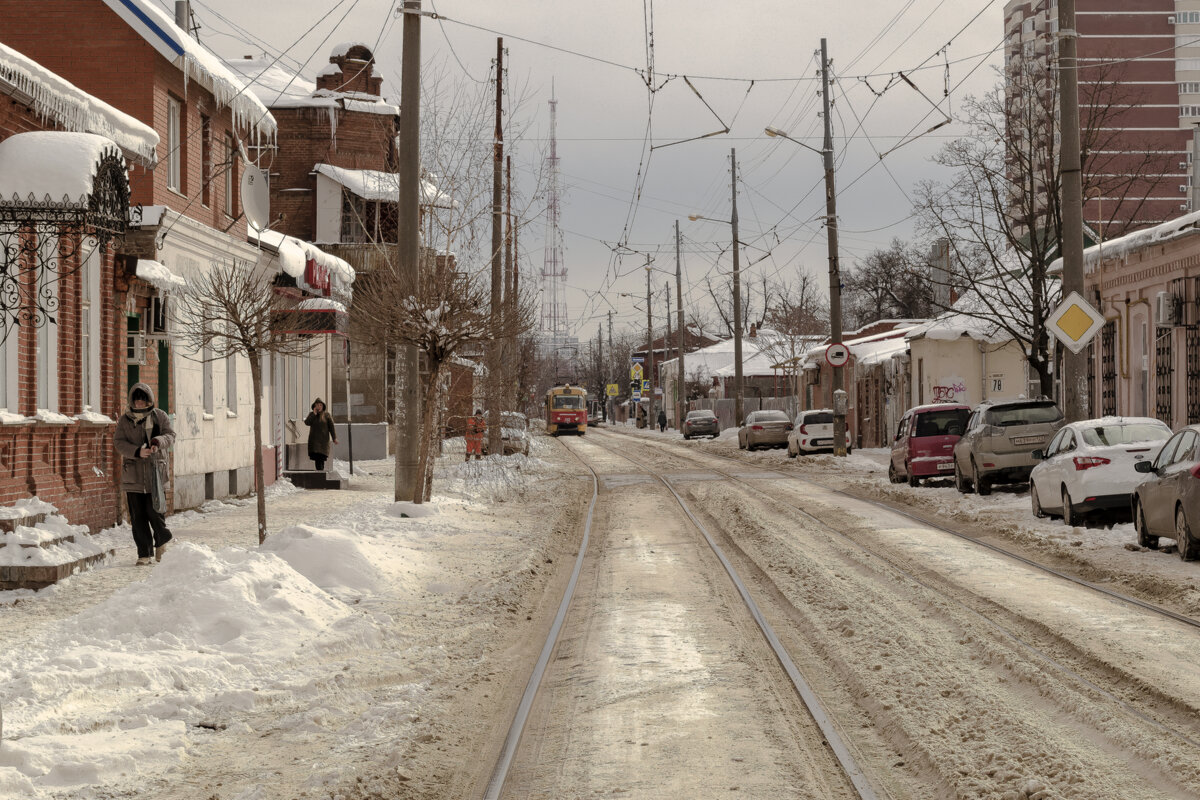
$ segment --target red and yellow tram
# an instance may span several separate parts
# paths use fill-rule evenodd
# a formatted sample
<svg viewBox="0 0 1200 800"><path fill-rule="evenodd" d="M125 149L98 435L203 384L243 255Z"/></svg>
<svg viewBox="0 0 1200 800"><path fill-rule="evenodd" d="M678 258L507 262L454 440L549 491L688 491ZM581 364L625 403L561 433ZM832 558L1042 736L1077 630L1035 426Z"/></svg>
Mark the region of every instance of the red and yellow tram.
<svg viewBox="0 0 1200 800"><path fill-rule="evenodd" d="M560 384L549 389L546 394L546 432L551 435L569 434L585 435L587 428L587 392L584 388L567 384Z"/></svg>

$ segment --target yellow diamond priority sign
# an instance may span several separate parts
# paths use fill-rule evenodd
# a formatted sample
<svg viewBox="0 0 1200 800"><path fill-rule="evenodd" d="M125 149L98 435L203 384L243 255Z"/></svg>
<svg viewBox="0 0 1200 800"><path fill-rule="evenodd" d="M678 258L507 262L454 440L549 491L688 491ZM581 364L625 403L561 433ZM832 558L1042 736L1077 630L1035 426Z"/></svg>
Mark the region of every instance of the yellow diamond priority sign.
<svg viewBox="0 0 1200 800"><path fill-rule="evenodd" d="M1076 292L1072 292L1062 302L1047 320L1048 328L1060 342L1074 353L1082 351L1105 323L1104 317Z"/></svg>

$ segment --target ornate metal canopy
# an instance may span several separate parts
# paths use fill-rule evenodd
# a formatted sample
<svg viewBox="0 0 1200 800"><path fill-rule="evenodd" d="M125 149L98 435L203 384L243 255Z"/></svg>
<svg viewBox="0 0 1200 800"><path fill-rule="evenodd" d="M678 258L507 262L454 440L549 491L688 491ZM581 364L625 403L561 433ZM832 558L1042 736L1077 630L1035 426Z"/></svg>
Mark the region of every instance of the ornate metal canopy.
<svg viewBox="0 0 1200 800"><path fill-rule="evenodd" d="M57 282L76 271L97 247L103 252L113 237L123 236L128 226L130 193L124 160L115 148L104 153L96 164L91 194L78 198L64 197L58 200L46 196L0 197L0 341L5 340L14 325L40 326L54 322L59 306Z"/></svg>

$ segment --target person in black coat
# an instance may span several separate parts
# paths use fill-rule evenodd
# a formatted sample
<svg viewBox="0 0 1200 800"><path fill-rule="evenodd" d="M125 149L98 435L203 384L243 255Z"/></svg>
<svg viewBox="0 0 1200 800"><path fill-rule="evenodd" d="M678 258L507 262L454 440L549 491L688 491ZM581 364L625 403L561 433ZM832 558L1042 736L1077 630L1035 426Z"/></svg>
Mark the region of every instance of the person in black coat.
<svg viewBox="0 0 1200 800"><path fill-rule="evenodd" d="M668 420L664 409L660 408L658 414L657 421L660 428L660 432L665 432Z"/></svg>
<svg viewBox="0 0 1200 800"><path fill-rule="evenodd" d="M325 461L329 458L331 451L331 443L336 446L337 442L335 424L322 399L318 398L312 404L310 413L303 422L309 427L308 446L308 453L318 471L325 471Z"/></svg>

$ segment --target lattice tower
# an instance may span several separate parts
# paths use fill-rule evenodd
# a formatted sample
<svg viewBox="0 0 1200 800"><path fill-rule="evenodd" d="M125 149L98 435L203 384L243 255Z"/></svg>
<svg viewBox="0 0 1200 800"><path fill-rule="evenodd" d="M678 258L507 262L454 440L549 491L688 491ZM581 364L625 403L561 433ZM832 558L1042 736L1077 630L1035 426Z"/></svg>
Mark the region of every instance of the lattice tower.
<svg viewBox="0 0 1200 800"><path fill-rule="evenodd" d="M565 280L567 273L564 263L560 229L559 166L556 144L556 122L557 100L552 87L552 96L549 101L550 117L550 148L546 172L548 177L545 245L542 278L542 301L540 321L540 329L543 339L559 343L565 341L569 335L567 311L565 297Z"/></svg>

